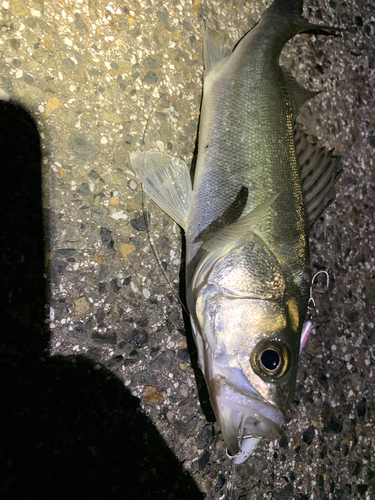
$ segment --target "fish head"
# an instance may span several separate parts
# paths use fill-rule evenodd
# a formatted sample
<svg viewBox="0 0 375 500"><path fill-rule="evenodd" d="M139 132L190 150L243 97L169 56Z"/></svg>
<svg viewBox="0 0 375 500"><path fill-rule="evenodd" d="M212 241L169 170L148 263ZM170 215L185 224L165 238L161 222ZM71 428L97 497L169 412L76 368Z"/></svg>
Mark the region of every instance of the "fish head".
<svg viewBox="0 0 375 500"><path fill-rule="evenodd" d="M247 448L247 457L261 437L276 439L282 435L281 427L284 420L284 413L293 398L297 371L302 323L299 319L300 315L299 304L293 296L289 296L285 277L273 266L264 267L260 275L258 266L253 273L243 253L249 251L249 247L237 250L237 256L225 257L215 264L197 294L192 322L198 349L199 360L209 390L211 403L230 454L235 455ZM252 245L252 258L257 247ZM241 275L241 285L237 283Z"/></svg>

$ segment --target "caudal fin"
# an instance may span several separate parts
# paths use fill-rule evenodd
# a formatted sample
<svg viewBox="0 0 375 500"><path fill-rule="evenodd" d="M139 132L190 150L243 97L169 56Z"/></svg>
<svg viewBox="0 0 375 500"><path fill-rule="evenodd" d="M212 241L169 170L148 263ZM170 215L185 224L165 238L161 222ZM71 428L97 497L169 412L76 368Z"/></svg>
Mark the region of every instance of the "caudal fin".
<svg viewBox="0 0 375 500"><path fill-rule="evenodd" d="M273 4L267 9L263 15L265 17L271 16L280 17L278 16L294 18L293 23L296 28L295 34L307 33L309 34L337 36L342 30L342 29L310 23L307 19L303 17L303 0L274 0Z"/></svg>

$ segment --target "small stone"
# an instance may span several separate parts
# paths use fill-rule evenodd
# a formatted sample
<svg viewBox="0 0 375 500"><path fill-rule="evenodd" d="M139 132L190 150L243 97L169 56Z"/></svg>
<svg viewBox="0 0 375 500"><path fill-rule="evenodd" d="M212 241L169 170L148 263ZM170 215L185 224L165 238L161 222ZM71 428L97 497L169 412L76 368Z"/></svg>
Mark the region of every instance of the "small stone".
<svg viewBox="0 0 375 500"><path fill-rule="evenodd" d="M117 355L105 362L105 366L109 369L118 369L121 364L122 364L123 360L123 356L121 355Z"/></svg>
<svg viewBox="0 0 375 500"><path fill-rule="evenodd" d="M201 488L203 492L203 493L207 493L212 489L212 485L210 481L208 479L204 479L201 484Z"/></svg>
<svg viewBox="0 0 375 500"><path fill-rule="evenodd" d="M154 84L158 82L159 78L155 72L151 70L149 71L148 71L143 80L143 83L148 84L146 85Z"/></svg>
<svg viewBox="0 0 375 500"><path fill-rule="evenodd" d="M114 345L117 343L117 336L115 332L102 334L98 332L94 332L92 335L92 340L96 342L96 343Z"/></svg>
<svg viewBox="0 0 375 500"><path fill-rule="evenodd" d="M149 217L149 213L147 212L143 212L145 213L141 215L137 218L131 220L130 222L133 228L137 230L138 231L145 231L149 223L150 218Z"/></svg>
<svg viewBox="0 0 375 500"><path fill-rule="evenodd" d="M162 11L158 11L157 13L157 17L161 22L164 27L167 31L171 31L171 30L168 23L168 19L169 15L168 11L164 10Z"/></svg>
<svg viewBox="0 0 375 500"><path fill-rule="evenodd" d="M142 397L146 402L153 403L162 403L165 399L160 395L159 394L156 387L152 386L146 385L142 393Z"/></svg>
<svg viewBox="0 0 375 500"><path fill-rule="evenodd" d="M363 423L366 412L366 402L365 398L357 404L357 410L358 420Z"/></svg>
<svg viewBox="0 0 375 500"><path fill-rule="evenodd" d="M189 350L186 348L182 349L180 349L177 354L177 356L181 361L182 359L183 363L187 364L191 361L190 360Z"/></svg>
<svg viewBox="0 0 375 500"><path fill-rule="evenodd" d="M26 84L31 85L34 83L34 79L31 75L25 74L24 75L24 82L25 80Z"/></svg>
<svg viewBox="0 0 375 500"><path fill-rule="evenodd" d="M183 28L187 30L188 31L192 31L193 29L192 25L187 21L185 19L183 22Z"/></svg>
<svg viewBox="0 0 375 500"><path fill-rule="evenodd" d="M197 16L198 16L201 5L201 0L193 0L194 13L196 17Z"/></svg>
<svg viewBox="0 0 375 500"><path fill-rule="evenodd" d="M55 260L51 262L51 272L52 276L54 276L58 277L63 275L67 267L68 263L63 261Z"/></svg>
<svg viewBox="0 0 375 500"><path fill-rule="evenodd" d="M79 298L74 300L74 312L76 316L80 316L86 313L90 308L90 304L87 298L88 297L83 296Z"/></svg>
<svg viewBox="0 0 375 500"><path fill-rule="evenodd" d="M117 283L117 279L116 278L112 280L111 279L110 284L111 286L113 291L117 294L120 290L120 288Z"/></svg>
<svg viewBox="0 0 375 500"><path fill-rule="evenodd" d="M143 61L144 66L151 69L157 69L159 65L158 64L151 56L147 56Z"/></svg>
<svg viewBox="0 0 375 500"><path fill-rule="evenodd" d="M111 197L109 201L109 204L113 206L115 206L119 204L119 200L117 198L113 197Z"/></svg>
<svg viewBox="0 0 375 500"><path fill-rule="evenodd" d="M132 141L133 137L129 134L127 134L124 139L123 143L123 147L128 148L132 143Z"/></svg>
<svg viewBox="0 0 375 500"><path fill-rule="evenodd" d="M55 255L57 256L55 257L64 258L68 258L73 256L76 252L76 250L74 249L57 249Z"/></svg>
<svg viewBox="0 0 375 500"><path fill-rule="evenodd" d="M85 326L83 322L77 322L75 325L75 332L76 332L78 336L85 336L86 334L86 330Z"/></svg>
<svg viewBox="0 0 375 500"><path fill-rule="evenodd" d="M136 321L137 326L140 327L144 327L148 326L148 320L147 316L143 316L145 317L142 317Z"/></svg>
<svg viewBox="0 0 375 500"><path fill-rule="evenodd" d="M126 265L128 264L128 259L131 254L136 250L135 246L129 243L120 242L118 245L123 259ZM130 284L130 282L126 284Z"/></svg>
<svg viewBox="0 0 375 500"><path fill-rule="evenodd" d="M86 175L89 175L87 176L93 180L98 180L96 179L100 178L99 174L98 174L93 170L92 170Z"/></svg>
<svg viewBox="0 0 375 500"><path fill-rule="evenodd" d="M208 424L203 427L203 428L199 433L197 437L197 445L201 448L208 448L212 443L214 439L213 430L212 424Z"/></svg>
<svg viewBox="0 0 375 500"><path fill-rule="evenodd" d="M94 161L98 156L100 152L100 148L86 135L78 132L73 132L69 138L68 144L70 149L75 156L81 160L86 162L90 161Z"/></svg>
<svg viewBox="0 0 375 500"><path fill-rule="evenodd" d="M368 488L368 485L366 484L360 484L358 485L357 486L357 490L359 494L364 495L366 492Z"/></svg>
<svg viewBox="0 0 375 500"><path fill-rule="evenodd" d="M311 425L303 432L303 436L302 438L304 442L308 445L310 445L312 442L315 436L315 429L313 425Z"/></svg>
<svg viewBox="0 0 375 500"><path fill-rule="evenodd" d="M82 70L76 70L71 74L70 78L74 81L81 84L85 84L86 82L86 75L84 71Z"/></svg>
<svg viewBox="0 0 375 500"><path fill-rule="evenodd" d="M165 373L171 371L175 362L176 358L175 352L171 350L165 350L153 361L151 365L152 369L158 371L162 371Z"/></svg>
<svg viewBox="0 0 375 500"><path fill-rule="evenodd" d="M61 101L57 98L56 97L52 97L47 101L45 113L45 117L48 118L54 110L55 110L62 106L62 105Z"/></svg>
<svg viewBox="0 0 375 500"><path fill-rule="evenodd" d="M280 448L286 449L288 446L288 439L286 435L284 433L283 435L280 439L279 444Z"/></svg>
<svg viewBox="0 0 375 500"><path fill-rule="evenodd" d="M162 112L155 112L155 115L159 120L164 121L166 120L166 115L167 117L166 113Z"/></svg>
<svg viewBox="0 0 375 500"><path fill-rule="evenodd" d="M91 68L89 71L89 75L92 76L99 76L101 73L95 68Z"/></svg>
<svg viewBox="0 0 375 500"><path fill-rule="evenodd" d="M77 193L84 197L89 196L91 195L91 191L88 183L81 183L81 184L77 190Z"/></svg>
<svg viewBox="0 0 375 500"><path fill-rule="evenodd" d="M157 381L155 376L150 374L146 371L140 371L133 375L132 380L132 384L135 385L143 385L156 386Z"/></svg>
<svg viewBox="0 0 375 500"><path fill-rule="evenodd" d="M100 235L103 245L105 245L109 248L113 248L114 244L112 237L112 232L106 228L102 227L101 227L100 231Z"/></svg>
<svg viewBox="0 0 375 500"><path fill-rule="evenodd" d="M86 31L87 33L88 29L86 25L82 19L81 15L78 13L76 13L75 16L75 23L74 21L75 27L79 30Z"/></svg>
<svg viewBox="0 0 375 500"><path fill-rule="evenodd" d="M106 317L106 314L103 308L99 308L96 313L95 315L98 325L99 328L103 328L106 326L104 321Z"/></svg>
<svg viewBox="0 0 375 500"><path fill-rule="evenodd" d="M102 114L104 120L110 123L119 124L123 122L123 120L121 116L117 114L113 113L109 113L105 111L103 111Z"/></svg>
<svg viewBox="0 0 375 500"><path fill-rule="evenodd" d="M198 460L198 466L200 470L204 470L209 462L210 456L209 452L206 449L200 456Z"/></svg>
<svg viewBox="0 0 375 500"><path fill-rule="evenodd" d="M134 359L129 358L127 359L125 359L123 364L124 364L125 367L128 366L132 365L138 362L139 360L139 358L132 358Z"/></svg>
<svg viewBox="0 0 375 500"><path fill-rule="evenodd" d="M337 433L341 433L343 426L343 425L342 421L338 418L334 416L330 420L328 428L334 432Z"/></svg>
<svg viewBox="0 0 375 500"><path fill-rule="evenodd" d="M75 63L69 58L65 58L61 63L61 68L67 70L73 70L75 66Z"/></svg>
<svg viewBox="0 0 375 500"><path fill-rule="evenodd" d="M219 476L215 486L215 492L219 492L223 487L226 481L225 475L219 474Z"/></svg>
<svg viewBox="0 0 375 500"><path fill-rule="evenodd" d="M160 350L160 348L158 347L153 347L152 349L151 347L150 356L152 358L154 358Z"/></svg>
<svg viewBox="0 0 375 500"><path fill-rule="evenodd" d="M134 347L136 347L140 348L146 346L148 342L148 338L149 338L148 334L145 330L139 329L136 328L131 331L126 333L122 335L124 340L130 344Z"/></svg>

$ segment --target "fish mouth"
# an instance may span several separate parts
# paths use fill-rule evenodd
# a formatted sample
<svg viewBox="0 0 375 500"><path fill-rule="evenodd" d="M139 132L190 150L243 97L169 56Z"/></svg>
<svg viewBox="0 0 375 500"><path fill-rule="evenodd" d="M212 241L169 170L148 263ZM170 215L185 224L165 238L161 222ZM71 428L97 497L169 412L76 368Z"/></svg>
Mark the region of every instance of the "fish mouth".
<svg viewBox="0 0 375 500"><path fill-rule="evenodd" d="M283 433L281 426L284 420L284 416L281 410L266 401L262 397L247 380L241 380L240 386L233 384L227 377L215 376L214 390L215 412L227 446L229 455L235 463L242 463L248 458L262 437L272 440L279 438ZM243 372L231 369L236 372L238 383L238 376Z"/></svg>

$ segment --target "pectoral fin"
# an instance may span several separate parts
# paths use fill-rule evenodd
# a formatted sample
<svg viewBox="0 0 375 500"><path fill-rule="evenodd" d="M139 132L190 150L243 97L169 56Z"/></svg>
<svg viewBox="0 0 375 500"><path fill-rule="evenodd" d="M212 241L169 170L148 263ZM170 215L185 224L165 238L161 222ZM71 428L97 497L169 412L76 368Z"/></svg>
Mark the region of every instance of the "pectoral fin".
<svg viewBox="0 0 375 500"><path fill-rule="evenodd" d="M137 151L130 153L131 164L134 171L142 183L145 191L172 219L183 228L185 228L187 219L188 211L192 193L192 188L189 170L185 162L176 157L156 152L147 152Z"/></svg>
<svg viewBox="0 0 375 500"><path fill-rule="evenodd" d="M238 220L222 229L217 230L213 230L205 235L203 245L204 250L208 252L215 252L220 249L221 250L228 246L232 247L247 239L252 231L253 226L258 223L265 214L273 202L278 197L279 193L278 193L270 197L269 197L257 207L249 213Z"/></svg>

